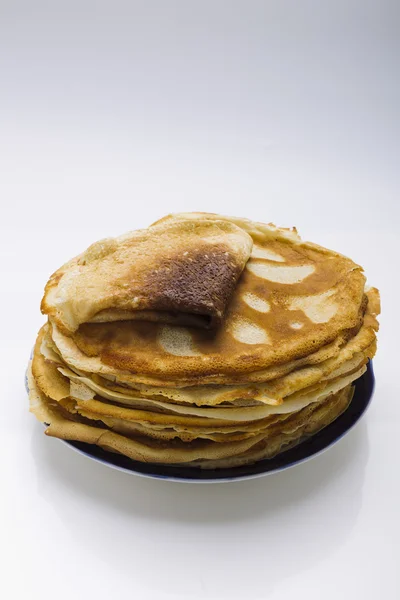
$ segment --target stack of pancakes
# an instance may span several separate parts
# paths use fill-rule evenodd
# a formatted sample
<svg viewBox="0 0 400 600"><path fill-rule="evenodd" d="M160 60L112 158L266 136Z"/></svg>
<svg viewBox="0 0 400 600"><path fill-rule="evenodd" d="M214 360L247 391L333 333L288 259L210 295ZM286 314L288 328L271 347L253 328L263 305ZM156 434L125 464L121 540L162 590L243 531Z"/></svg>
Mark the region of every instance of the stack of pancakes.
<svg viewBox="0 0 400 600"><path fill-rule="evenodd" d="M47 424L46 435L94 444L137 461L208 468L234 467L270 458L310 437L337 418L351 403L354 382L364 374L368 360L375 354L379 293L375 288L366 289L362 268L340 254L301 240L296 231L240 219L205 213L187 213L168 216L146 229L96 243L53 274L47 285L41 308L49 319L39 332L28 374L31 410L40 421Z"/></svg>

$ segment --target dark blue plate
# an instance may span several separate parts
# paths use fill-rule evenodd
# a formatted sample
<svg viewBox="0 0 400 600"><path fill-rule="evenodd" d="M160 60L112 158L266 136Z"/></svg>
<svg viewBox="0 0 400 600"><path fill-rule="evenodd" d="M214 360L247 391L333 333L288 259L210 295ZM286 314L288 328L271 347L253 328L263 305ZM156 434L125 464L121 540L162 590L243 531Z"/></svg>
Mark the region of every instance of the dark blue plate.
<svg viewBox="0 0 400 600"><path fill-rule="evenodd" d="M338 441L355 425L365 412L372 398L375 383L372 364L370 360L366 373L354 383L355 393L352 401L346 411L331 424L304 442L274 458L264 460L252 465L226 469L204 470L197 468L166 466L137 462L121 455L108 452L96 446L80 442L70 441L65 442L74 449L88 457L113 468L137 475L160 479L183 482L221 482L247 479L259 477L287 469L318 455Z"/></svg>

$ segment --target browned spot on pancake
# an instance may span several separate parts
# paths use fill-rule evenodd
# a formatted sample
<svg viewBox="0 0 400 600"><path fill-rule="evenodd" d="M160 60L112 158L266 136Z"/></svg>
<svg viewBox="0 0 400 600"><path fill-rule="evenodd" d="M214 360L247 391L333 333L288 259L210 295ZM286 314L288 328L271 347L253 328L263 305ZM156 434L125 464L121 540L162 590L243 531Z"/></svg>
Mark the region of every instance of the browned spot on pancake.
<svg viewBox="0 0 400 600"><path fill-rule="evenodd" d="M166 311L176 310L180 312L200 314L204 317L205 323L208 327L218 324L221 320L242 271L243 266L236 261L228 248L222 245L212 245L209 250L205 248L190 250L165 260L154 269L147 273L143 280L142 295L148 299L155 310Z"/></svg>

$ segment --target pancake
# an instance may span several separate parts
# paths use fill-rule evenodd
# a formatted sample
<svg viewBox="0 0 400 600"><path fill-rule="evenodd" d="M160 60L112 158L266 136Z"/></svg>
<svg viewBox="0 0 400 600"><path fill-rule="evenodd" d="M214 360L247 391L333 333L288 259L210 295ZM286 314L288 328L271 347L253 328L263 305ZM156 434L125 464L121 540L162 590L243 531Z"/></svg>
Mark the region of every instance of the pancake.
<svg viewBox="0 0 400 600"><path fill-rule="evenodd" d="M252 247L258 254L250 258L237 285L221 326L215 332L188 327L175 327L158 323L146 323L134 321L83 325L71 335L76 347L89 357L97 356L105 366L134 373L137 383L154 384L155 380L167 381L175 385L212 383L215 379L225 383L257 371L304 357L335 340L339 335L362 325L365 276L360 267L347 258L298 242L294 245L285 241L266 240L262 245L260 241ZM271 258L259 258L264 251ZM272 261L272 253L280 259Z"/></svg>
<svg viewBox="0 0 400 600"><path fill-rule="evenodd" d="M265 419L273 415L288 414L295 412L336 392L353 381L365 372L365 356L356 362L350 361L348 371L336 377L290 395L280 405L268 406L210 408L172 404L146 399L128 399L130 406L123 406L128 402L120 395L107 398L97 394L72 374L63 376L62 386L59 382L60 373L55 365L46 361L40 352L41 336L39 336L34 352L32 370L38 386L43 393L57 401L63 400L62 405L68 408L74 400L73 412L90 411L100 418L108 417L144 423L156 423L169 427L177 422L186 426L207 424L211 421L214 425L237 424L263 420L261 427L265 425ZM69 400L65 384L70 380ZM68 373L67 369L63 369L64 373Z"/></svg>
<svg viewBox="0 0 400 600"><path fill-rule="evenodd" d="M132 392L128 394L122 387L120 391L111 390L99 385L91 379L77 374L68 369L60 367L59 372L76 384L78 384L80 390L85 394L84 398L71 391L73 397L84 399L89 398L90 389L93 395L97 395L112 402L133 407L142 407L146 406L163 408L168 406L175 412L179 413L180 407L187 408L194 414L212 414L216 407L222 410L233 408L249 408L253 406L261 406L265 405L278 406L295 394L304 393L312 387L318 385L315 380L313 385L300 388L301 391L292 391L292 394L286 396L278 401L264 402L251 402L233 401L228 403L209 405L205 402L202 406L200 397L196 397L196 403L184 402L172 402L160 396L145 396ZM326 382L344 375L358 369L362 366L367 363L371 356L375 355L375 345L371 345L365 352L358 353L350 360L343 364L331 374L320 379L320 382Z"/></svg>
<svg viewBox="0 0 400 600"><path fill-rule="evenodd" d="M164 395L173 400L195 402L198 397L203 404L203 397L208 396L204 400L204 404L211 404L228 400L233 397L238 397L237 387L220 386L216 388L211 385L193 386L195 391L191 392L189 387L177 387L170 390L171 384L163 380L156 380L155 386L147 387L137 382L137 375L126 370L121 371L103 363L99 357L89 357L77 348L72 339L63 335L54 325L51 329L52 341L63 361L74 370L107 376L121 384L133 386L142 395ZM254 398L261 401L276 398L268 387L253 385L260 381L266 381L284 376L285 374L298 371L289 382L299 377L300 367L321 364L328 359L339 355L342 348L346 354L342 354L343 360L347 360L352 352L362 351L373 342L378 325L376 317L380 310L379 301L379 295L376 289L372 288L366 295L368 302L361 329L345 345L345 336L340 336L337 340L308 356L281 366L253 373L247 374L247 380L252 385L239 387L243 399ZM324 372L315 369L309 372L310 376L316 378L324 376ZM203 378L203 385L208 382L210 378ZM225 379L217 378L218 384Z"/></svg>
<svg viewBox="0 0 400 600"><path fill-rule="evenodd" d="M155 439L169 441L177 439L186 442L191 442L197 439L211 440L218 443L224 443L232 441L239 441L263 434L265 439L280 433L292 433L309 421L312 414L320 409L322 405L328 405L336 394L332 394L294 413L279 415L264 420L262 425L258 428L223 428L219 429L202 427L194 428L182 428L171 426L166 428L156 427L116 418L102 416L85 409L79 410L79 414L89 419L102 422L109 429L128 437L146 436Z"/></svg>
<svg viewBox="0 0 400 600"><path fill-rule="evenodd" d="M119 369L103 363L100 357L87 355L78 348L71 337L66 336L49 320L48 325L52 347L63 361L74 370L89 373L98 374L112 382L135 387L135 389L140 385L144 385L169 387L178 389L189 386L195 386L201 383L205 385L236 383L240 384L244 381L255 383L259 381L263 382L280 377L302 366L321 362L338 354L341 347L350 336L340 335L332 342L324 346L315 352L302 358L279 365L275 365L261 371L246 374L246 378L239 375L227 378L222 375L203 378L202 382L187 380L176 382L162 379L143 377L124 369ZM147 383L142 383L143 379Z"/></svg>
<svg viewBox="0 0 400 600"><path fill-rule="evenodd" d="M261 441L245 452L232 458L215 460L201 460L193 461L190 466L205 469L217 469L237 467L245 465L252 464L261 460L270 459L280 453L288 450L301 443L317 433L322 429L326 427L342 414L348 407L354 394L354 388L350 386L337 394L322 410L315 413L313 419L311 419L300 428L292 433L281 433L272 438L268 438Z"/></svg>
<svg viewBox="0 0 400 600"><path fill-rule="evenodd" d="M57 271L48 281L41 308L49 318L38 334L28 374L31 412L47 426L46 435L91 444L138 461L198 468L229 468L267 459L302 442L336 419L348 407L354 392L353 384L365 373L368 361L375 355L380 307L379 292L374 288L366 289L363 268L341 254L302 240L295 229L283 229L243 219L204 213L169 215L144 230L98 242Z"/></svg>
<svg viewBox="0 0 400 600"><path fill-rule="evenodd" d="M375 291L371 289L368 293L370 300L362 327L357 334L343 346L337 356L315 365L299 368L284 376L262 384L228 386L218 385L208 385L177 388L143 386L138 385L129 387L110 384L106 379L98 379L93 381L86 377L84 383L105 397L109 394L112 400L112 392L137 397L145 397L159 399L167 398L169 402L187 403L199 406L213 406L224 403L236 403L240 400L244 400L248 403L252 400L257 403L278 404L282 402L285 397L292 393L329 377L332 372L340 373L339 369L350 360L358 361L358 355L365 353L368 359L372 358L376 351L375 336L375 331L378 327L375 315L376 308L374 300Z"/></svg>
<svg viewBox="0 0 400 600"><path fill-rule="evenodd" d="M219 443L206 440L196 440L192 442L185 442L175 439L166 444L164 441L152 439L145 436L127 437L99 426L93 426L74 420L70 421L58 410L49 403L49 399L39 390L30 369L28 375L30 393L30 408L39 420L49 424L45 433L58 438L98 445L107 450L120 453L138 461L168 464L184 464L189 463L206 469L208 461L223 461L229 459L230 466L235 466L236 456L243 462L243 455L254 447L258 453L262 450L256 445L263 441L262 451L265 453L270 440L262 433L244 440ZM289 428L290 433L277 433L272 440L272 452L277 451L288 442L292 443L296 440L300 441L305 435L321 427L321 420L317 418L311 419L302 417L299 424L292 424ZM336 395L330 397L328 404L328 409L342 399L344 392L343 390ZM339 413L334 411L330 416L332 421ZM321 415L325 416L325 406ZM341 413L344 408L339 406ZM327 424L325 418L323 425Z"/></svg>
<svg viewBox="0 0 400 600"><path fill-rule="evenodd" d="M227 221L195 220L180 220L97 242L83 253L66 264L52 275L46 287L42 303L42 311L51 316L60 329L67 333L75 331L81 323L134 320L157 321L166 323L195 325L208 328L217 326L222 319L237 282L249 257L253 243L251 237L242 229Z"/></svg>

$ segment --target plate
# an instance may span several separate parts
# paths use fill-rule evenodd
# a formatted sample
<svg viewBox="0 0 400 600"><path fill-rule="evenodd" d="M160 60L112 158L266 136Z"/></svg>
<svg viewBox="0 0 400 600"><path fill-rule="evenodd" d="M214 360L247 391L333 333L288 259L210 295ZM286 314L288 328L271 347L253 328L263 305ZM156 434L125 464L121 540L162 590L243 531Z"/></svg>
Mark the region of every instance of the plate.
<svg viewBox="0 0 400 600"><path fill-rule="evenodd" d="M207 483L224 482L251 479L282 471L302 463L320 454L332 446L351 430L364 414L372 398L375 380L371 360L363 376L354 383L355 391L352 401L346 411L332 423L315 435L293 448L280 454L274 458L262 460L255 464L227 469L202 470L198 468L167 466L136 462L124 456L105 451L97 446L75 441L62 441L67 445L87 457L109 467L132 474L157 479L161 479L178 482Z"/></svg>

